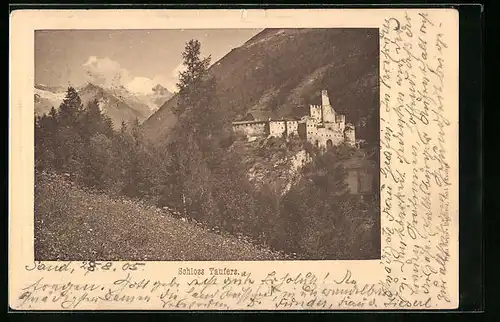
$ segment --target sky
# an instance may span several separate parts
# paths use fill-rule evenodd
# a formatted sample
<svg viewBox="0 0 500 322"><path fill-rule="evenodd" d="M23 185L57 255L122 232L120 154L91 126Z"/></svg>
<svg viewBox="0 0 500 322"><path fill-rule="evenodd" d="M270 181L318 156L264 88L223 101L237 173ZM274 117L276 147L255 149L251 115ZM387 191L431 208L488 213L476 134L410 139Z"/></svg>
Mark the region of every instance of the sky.
<svg viewBox="0 0 500 322"><path fill-rule="evenodd" d="M155 84L161 84L170 91L174 91L178 73L182 68L182 61L181 54L184 49L185 43L191 39L198 39L201 43L202 57L212 55L213 64L234 48L238 47L262 30L260 29L219 29L187 30L40 30L35 32L35 83L56 86L78 86L87 82L91 82L97 85L122 85L136 92L148 92Z"/></svg>

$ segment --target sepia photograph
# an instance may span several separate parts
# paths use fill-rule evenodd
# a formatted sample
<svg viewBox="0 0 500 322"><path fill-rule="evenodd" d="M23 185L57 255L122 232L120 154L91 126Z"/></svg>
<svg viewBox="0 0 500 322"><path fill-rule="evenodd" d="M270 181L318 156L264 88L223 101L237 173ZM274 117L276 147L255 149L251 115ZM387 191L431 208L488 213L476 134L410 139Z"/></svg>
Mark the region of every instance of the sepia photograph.
<svg viewBox="0 0 500 322"><path fill-rule="evenodd" d="M137 9L95 10L19 10L11 12L9 125L9 306L12 311L131 310L290 310L349 311L458 309L460 303L459 256L459 12L454 9L238 9L160 10Z"/></svg>
<svg viewBox="0 0 500 322"><path fill-rule="evenodd" d="M35 30L34 35L34 261L205 261L372 260L381 258L380 165L380 40L378 28L312 28L208 29L70 29Z"/></svg>

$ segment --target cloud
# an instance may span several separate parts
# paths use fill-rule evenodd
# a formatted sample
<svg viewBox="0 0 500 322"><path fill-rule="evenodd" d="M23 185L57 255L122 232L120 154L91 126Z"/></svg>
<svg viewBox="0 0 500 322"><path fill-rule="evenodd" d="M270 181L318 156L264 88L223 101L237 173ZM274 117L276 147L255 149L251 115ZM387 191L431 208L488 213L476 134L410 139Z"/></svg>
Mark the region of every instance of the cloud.
<svg viewBox="0 0 500 322"><path fill-rule="evenodd" d="M131 75L129 71L122 67L121 67L119 63L107 57L101 58L91 55L83 65L85 76L88 82L105 87L123 86L129 90L136 93L151 93L153 87L159 84L166 88L172 92L176 90L175 85L178 79L178 72L183 68L182 64L176 67L172 72L170 77L159 75L152 78Z"/></svg>
<svg viewBox="0 0 500 322"><path fill-rule="evenodd" d="M161 85L167 89L172 93L176 91L176 85L175 87L176 81L177 80L172 77L169 77L161 75L160 75L153 77L153 82L156 86L156 84L160 84Z"/></svg>
<svg viewBox="0 0 500 322"><path fill-rule="evenodd" d="M152 91L151 89L158 83L154 83L151 79L144 77L134 77L131 81L124 85L126 88L132 92L139 93L148 93Z"/></svg>
<svg viewBox="0 0 500 322"><path fill-rule="evenodd" d="M177 91L176 83L178 82L179 78L179 73L186 70L186 67L181 63L180 63L172 70L171 75L171 84L169 85L170 87L165 86L168 90L172 92Z"/></svg>
<svg viewBox="0 0 500 322"><path fill-rule="evenodd" d="M185 71L186 69L185 65L182 63L180 63L172 72L172 76L176 79L178 79L179 73Z"/></svg>
<svg viewBox="0 0 500 322"><path fill-rule="evenodd" d="M132 77L131 76L126 69L122 68L118 62L114 61L107 57L101 58L94 56L90 56L87 61L83 65L84 69L86 78L89 82L99 85L106 86L106 87L123 85L131 81Z"/></svg>

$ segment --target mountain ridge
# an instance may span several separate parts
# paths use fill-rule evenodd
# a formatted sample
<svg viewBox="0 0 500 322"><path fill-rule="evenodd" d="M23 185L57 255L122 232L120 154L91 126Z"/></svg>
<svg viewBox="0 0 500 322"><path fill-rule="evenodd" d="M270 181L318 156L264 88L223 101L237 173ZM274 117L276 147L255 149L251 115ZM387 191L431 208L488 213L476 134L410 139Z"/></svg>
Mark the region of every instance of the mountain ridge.
<svg viewBox="0 0 500 322"><path fill-rule="evenodd" d="M122 122L130 123L136 118L141 122L146 119L163 103L170 98L173 94L159 84L153 87L150 95L134 93L122 86L111 87L107 88L89 82L75 87L81 98L84 105L88 104L89 100L96 99L100 102L101 110L107 114L113 122L113 127L118 128ZM65 97L67 88L61 86L57 86L40 84L35 84L35 93L34 97L35 103L35 114L41 115L49 112L52 106L57 109L60 105Z"/></svg>
<svg viewBox="0 0 500 322"><path fill-rule="evenodd" d="M217 80L217 95L221 102L221 113L226 127L230 127L230 122L244 117L249 113L262 118L274 118L305 115L308 104L318 104L322 88L328 90L332 105L336 111L346 115L347 120L355 124L360 137L378 140L378 108L379 104L378 81L379 42L377 29L274 29L265 29L240 46L232 50L209 68L209 73ZM172 112L172 108L176 103L178 96L174 95L143 123L142 128L146 136L153 141L168 139L169 134L178 119Z"/></svg>

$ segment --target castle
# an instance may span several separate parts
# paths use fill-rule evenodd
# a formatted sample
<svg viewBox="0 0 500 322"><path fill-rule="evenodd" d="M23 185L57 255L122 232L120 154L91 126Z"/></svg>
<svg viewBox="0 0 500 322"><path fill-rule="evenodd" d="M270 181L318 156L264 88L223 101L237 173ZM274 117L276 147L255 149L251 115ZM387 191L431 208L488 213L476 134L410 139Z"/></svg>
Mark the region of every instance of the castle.
<svg viewBox="0 0 500 322"><path fill-rule="evenodd" d="M356 141L355 138L355 129L353 125L349 123L346 124L345 116L336 113L330 103L327 90L321 90L321 96L322 100L320 105L309 105L309 114L299 119L257 120L237 121L232 123L233 131L251 137L261 136L276 137L286 137L294 135L303 139L318 147L328 147L345 143L354 146Z"/></svg>

